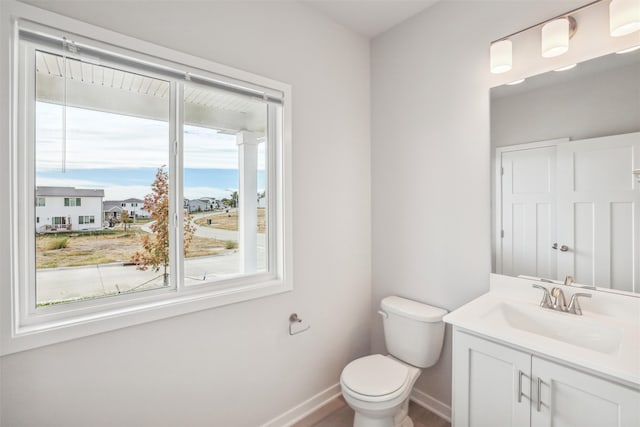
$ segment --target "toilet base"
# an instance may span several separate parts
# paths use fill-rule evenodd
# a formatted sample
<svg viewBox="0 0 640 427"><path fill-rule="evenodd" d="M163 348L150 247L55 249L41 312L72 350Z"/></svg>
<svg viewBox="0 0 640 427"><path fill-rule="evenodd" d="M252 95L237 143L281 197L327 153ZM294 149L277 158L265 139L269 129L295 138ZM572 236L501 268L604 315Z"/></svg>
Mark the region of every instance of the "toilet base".
<svg viewBox="0 0 640 427"><path fill-rule="evenodd" d="M386 417L371 417L356 411L354 418L354 427L414 427L414 424L412 420L408 415L408 407L409 399L406 399L399 410L394 415Z"/></svg>
<svg viewBox="0 0 640 427"><path fill-rule="evenodd" d="M414 423L408 414L408 410L409 398L403 404L400 410L396 414L394 418L394 427L414 427Z"/></svg>

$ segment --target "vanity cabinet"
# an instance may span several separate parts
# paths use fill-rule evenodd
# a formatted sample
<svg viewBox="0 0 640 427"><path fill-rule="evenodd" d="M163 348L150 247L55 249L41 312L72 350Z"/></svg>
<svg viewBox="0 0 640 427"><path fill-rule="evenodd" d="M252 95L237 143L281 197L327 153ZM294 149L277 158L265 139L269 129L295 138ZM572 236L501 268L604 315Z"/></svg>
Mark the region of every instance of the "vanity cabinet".
<svg viewBox="0 0 640 427"><path fill-rule="evenodd" d="M590 427L640 426L640 391L567 366L544 359L531 353L506 346L459 330L455 327L453 346L453 427L501 426L536 427Z"/></svg>

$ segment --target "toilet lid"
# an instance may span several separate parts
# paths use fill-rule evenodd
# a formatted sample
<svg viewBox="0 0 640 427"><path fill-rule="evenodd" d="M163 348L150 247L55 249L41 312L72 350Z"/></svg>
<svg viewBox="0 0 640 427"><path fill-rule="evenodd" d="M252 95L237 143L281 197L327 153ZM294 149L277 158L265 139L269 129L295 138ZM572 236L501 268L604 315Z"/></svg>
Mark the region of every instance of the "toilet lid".
<svg viewBox="0 0 640 427"><path fill-rule="evenodd" d="M368 396L380 396L392 393L401 388L407 380L409 372L408 368L404 365L390 358L377 354L354 360L345 367L342 373L342 382L350 389L360 394Z"/></svg>

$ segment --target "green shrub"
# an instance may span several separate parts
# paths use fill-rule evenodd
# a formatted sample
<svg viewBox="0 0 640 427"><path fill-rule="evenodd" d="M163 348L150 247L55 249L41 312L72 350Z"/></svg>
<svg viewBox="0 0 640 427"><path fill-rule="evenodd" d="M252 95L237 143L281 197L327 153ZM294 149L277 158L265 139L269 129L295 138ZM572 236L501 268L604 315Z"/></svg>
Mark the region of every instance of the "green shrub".
<svg viewBox="0 0 640 427"><path fill-rule="evenodd" d="M238 248L238 243L234 241L228 240L226 241L225 242L225 248L228 249L234 249Z"/></svg>

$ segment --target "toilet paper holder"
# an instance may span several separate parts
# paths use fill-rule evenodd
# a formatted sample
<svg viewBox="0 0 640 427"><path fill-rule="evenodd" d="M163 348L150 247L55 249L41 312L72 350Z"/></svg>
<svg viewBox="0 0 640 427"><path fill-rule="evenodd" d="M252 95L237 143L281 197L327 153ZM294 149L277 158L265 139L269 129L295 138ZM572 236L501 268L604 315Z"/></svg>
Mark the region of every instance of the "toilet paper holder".
<svg viewBox="0 0 640 427"><path fill-rule="evenodd" d="M292 313L289 317L289 335L293 336L301 333L306 331L310 329L310 325L307 325L307 327L303 329L294 332L293 329L294 326L300 323L302 323L302 319L299 317L297 313Z"/></svg>

